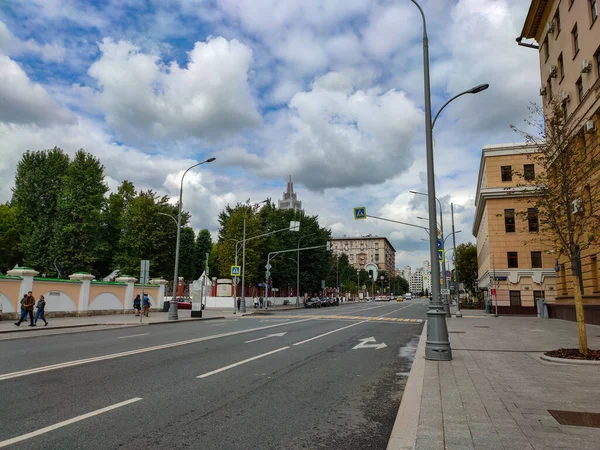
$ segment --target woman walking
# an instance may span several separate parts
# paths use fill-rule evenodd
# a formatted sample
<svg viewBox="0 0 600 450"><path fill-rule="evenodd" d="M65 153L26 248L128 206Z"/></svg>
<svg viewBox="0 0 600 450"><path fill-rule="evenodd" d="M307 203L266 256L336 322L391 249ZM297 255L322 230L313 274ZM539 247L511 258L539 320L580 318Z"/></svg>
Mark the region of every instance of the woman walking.
<svg viewBox="0 0 600 450"><path fill-rule="evenodd" d="M135 298L133 304L133 305L135 312L135 316L139 316L141 313L141 299L139 293Z"/></svg>
<svg viewBox="0 0 600 450"><path fill-rule="evenodd" d="M36 307L37 309L34 322L34 326L38 325L37 324L38 319L41 318L45 323L44 327L48 325L48 321L46 320L44 315L46 303L43 295L40 295L40 297L37 303Z"/></svg>
<svg viewBox="0 0 600 450"><path fill-rule="evenodd" d="M150 300L148 294L144 294L143 301L144 314L147 318L149 315L149 311L150 305L151 307Z"/></svg>

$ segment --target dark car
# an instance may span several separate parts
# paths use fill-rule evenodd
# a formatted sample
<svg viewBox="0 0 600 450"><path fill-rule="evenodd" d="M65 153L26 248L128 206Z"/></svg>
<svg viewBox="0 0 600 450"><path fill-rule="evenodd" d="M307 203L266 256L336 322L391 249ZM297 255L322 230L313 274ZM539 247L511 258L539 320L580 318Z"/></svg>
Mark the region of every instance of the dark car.
<svg viewBox="0 0 600 450"><path fill-rule="evenodd" d="M330 306L329 299L326 297L322 297L321 300L321 306L328 307L326 306Z"/></svg>
<svg viewBox="0 0 600 450"><path fill-rule="evenodd" d="M320 299L316 297L314 297L307 299L307 300L304 304L305 308L309 308L312 307L314 308L321 307L321 303Z"/></svg>
<svg viewBox="0 0 600 450"><path fill-rule="evenodd" d="M329 306L336 306L336 301L334 297L330 297L328 298Z"/></svg>

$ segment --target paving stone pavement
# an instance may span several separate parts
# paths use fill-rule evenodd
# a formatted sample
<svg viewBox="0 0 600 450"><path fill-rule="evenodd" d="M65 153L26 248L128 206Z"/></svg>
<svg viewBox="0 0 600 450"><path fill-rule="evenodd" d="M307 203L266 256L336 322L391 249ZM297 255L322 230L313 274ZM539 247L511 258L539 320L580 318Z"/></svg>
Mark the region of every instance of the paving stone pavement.
<svg viewBox="0 0 600 450"><path fill-rule="evenodd" d="M600 449L600 428L560 425L548 411L554 409L572 411L600 413L600 366L587 366L547 362L540 359L542 352L562 347L577 347L577 328L575 323L558 320L503 316L491 319L487 316L474 315L467 318L452 318L447 321L454 360L447 362L426 361L416 444L415 449L555 449ZM600 349L600 326L587 325L588 347Z"/></svg>

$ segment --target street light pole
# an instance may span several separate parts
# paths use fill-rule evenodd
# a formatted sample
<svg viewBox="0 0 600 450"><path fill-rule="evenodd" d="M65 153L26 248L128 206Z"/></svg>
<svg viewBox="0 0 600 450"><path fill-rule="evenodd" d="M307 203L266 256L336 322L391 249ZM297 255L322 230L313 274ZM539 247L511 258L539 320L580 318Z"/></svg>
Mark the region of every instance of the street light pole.
<svg viewBox="0 0 600 450"><path fill-rule="evenodd" d="M359 294L360 284L360 269L357 269L357 298L359 302L360 300Z"/></svg>
<svg viewBox="0 0 600 450"><path fill-rule="evenodd" d="M182 191L184 178L188 171L197 166L214 161L216 158L213 157L191 166L183 173L180 184L179 203L177 223L176 251L175 258L174 278L173 287L173 294L169 309L168 320L178 320L178 307L176 297L176 290L178 286L179 251L180 244L181 228L182 200Z"/></svg>
<svg viewBox="0 0 600 450"><path fill-rule="evenodd" d="M437 260L437 237L435 232L436 228L435 181L433 149L431 109L429 63L428 40L425 15L421 7L416 0L411 0L417 7L422 17L423 25L423 48L424 82L425 119L426 141L426 152L428 197L430 252L430 258L432 262ZM432 290L433 300L427 313L428 317L428 333L425 354L427 360L448 361L452 359L452 355L444 312L440 297L440 289L439 282L432 283ZM433 278L439 281L439 264L431 264Z"/></svg>
<svg viewBox="0 0 600 450"><path fill-rule="evenodd" d="M455 234L454 220L453 203L451 203L451 214L453 242L454 254L454 263L455 275L457 306L457 311L455 315L457 318L461 318L462 314L460 308L460 284L457 263L456 240Z"/></svg>

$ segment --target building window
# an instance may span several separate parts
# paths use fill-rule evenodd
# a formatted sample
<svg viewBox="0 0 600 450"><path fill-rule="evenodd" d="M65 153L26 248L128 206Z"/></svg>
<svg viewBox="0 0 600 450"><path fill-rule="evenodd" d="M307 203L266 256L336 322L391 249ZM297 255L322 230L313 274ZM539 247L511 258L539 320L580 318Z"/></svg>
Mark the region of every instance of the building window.
<svg viewBox="0 0 600 450"><path fill-rule="evenodd" d="M531 254L531 267L534 268L542 268L542 255L541 251L532 251Z"/></svg>
<svg viewBox="0 0 600 450"><path fill-rule="evenodd" d="M518 268L518 252L507 252L508 269L509 268Z"/></svg>
<svg viewBox="0 0 600 450"><path fill-rule="evenodd" d="M528 226L529 232L538 232L539 230L539 224L538 209L536 208L528 208L527 213L528 222Z"/></svg>
<svg viewBox="0 0 600 450"><path fill-rule="evenodd" d="M513 209L506 209L504 210L505 222L505 232L515 232L515 210Z"/></svg>
<svg viewBox="0 0 600 450"><path fill-rule="evenodd" d="M559 55L557 63L560 76L560 80L561 82L564 78L564 64L562 52L561 53L560 55Z"/></svg>
<svg viewBox="0 0 600 450"><path fill-rule="evenodd" d="M547 81L546 85L547 87L547 97L550 101L553 97L552 86L551 78L548 78Z"/></svg>
<svg viewBox="0 0 600 450"><path fill-rule="evenodd" d="M578 96L578 102L581 103L583 99L584 94L583 90L583 86L582 77L579 77L579 78L576 83L576 85Z"/></svg>
<svg viewBox="0 0 600 450"><path fill-rule="evenodd" d="M534 164L525 164L524 167L524 179L527 181L533 181L535 178L535 171Z"/></svg>
<svg viewBox="0 0 600 450"><path fill-rule="evenodd" d="M599 277L597 260L597 256L593 255L591 258L591 263L592 285L592 289L594 293L598 292L598 281Z"/></svg>
<svg viewBox="0 0 600 450"><path fill-rule="evenodd" d="M579 51L578 34L578 30L577 25L576 23L571 33L572 37L573 53L575 57Z"/></svg>
<svg viewBox="0 0 600 450"><path fill-rule="evenodd" d="M544 58L544 62L548 62L547 61L549 57L549 44L548 37L547 35L543 43L543 50Z"/></svg>
<svg viewBox="0 0 600 450"><path fill-rule="evenodd" d="M563 119L566 124L568 117L567 100L564 100L561 105L563 114Z"/></svg>
<svg viewBox="0 0 600 450"><path fill-rule="evenodd" d="M593 202L590 185L586 185L584 188L585 196L585 201L588 205L588 215L593 215Z"/></svg>
<svg viewBox="0 0 600 450"><path fill-rule="evenodd" d="M544 299L545 297L544 291L537 291L535 290L533 291L534 295L534 301L539 298L540 298Z"/></svg>
<svg viewBox="0 0 600 450"><path fill-rule="evenodd" d="M556 36L557 38L561 31L561 23L559 10L557 8L557 11L555 17L554 17L556 29L557 33Z"/></svg>
<svg viewBox="0 0 600 450"><path fill-rule="evenodd" d="M501 178L503 182L508 182L512 181L512 166L501 166Z"/></svg>
<svg viewBox="0 0 600 450"><path fill-rule="evenodd" d="M598 15L597 10L597 1L595 0L589 0L590 10L592 24L594 23Z"/></svg>
<svg viewBox="0 0 600 450"><path fill-rule="evenodd" d="M521 306L521 292L516 290L511 290L509 291L510 299L510 306Z"/></svg>
<svg viewBox="0 0 600 450"><path fill-rule="evenodd" d="M594 55L595 60L596 64L596 69L598 77L600 77L600 48L599 48Z"/></svg>

